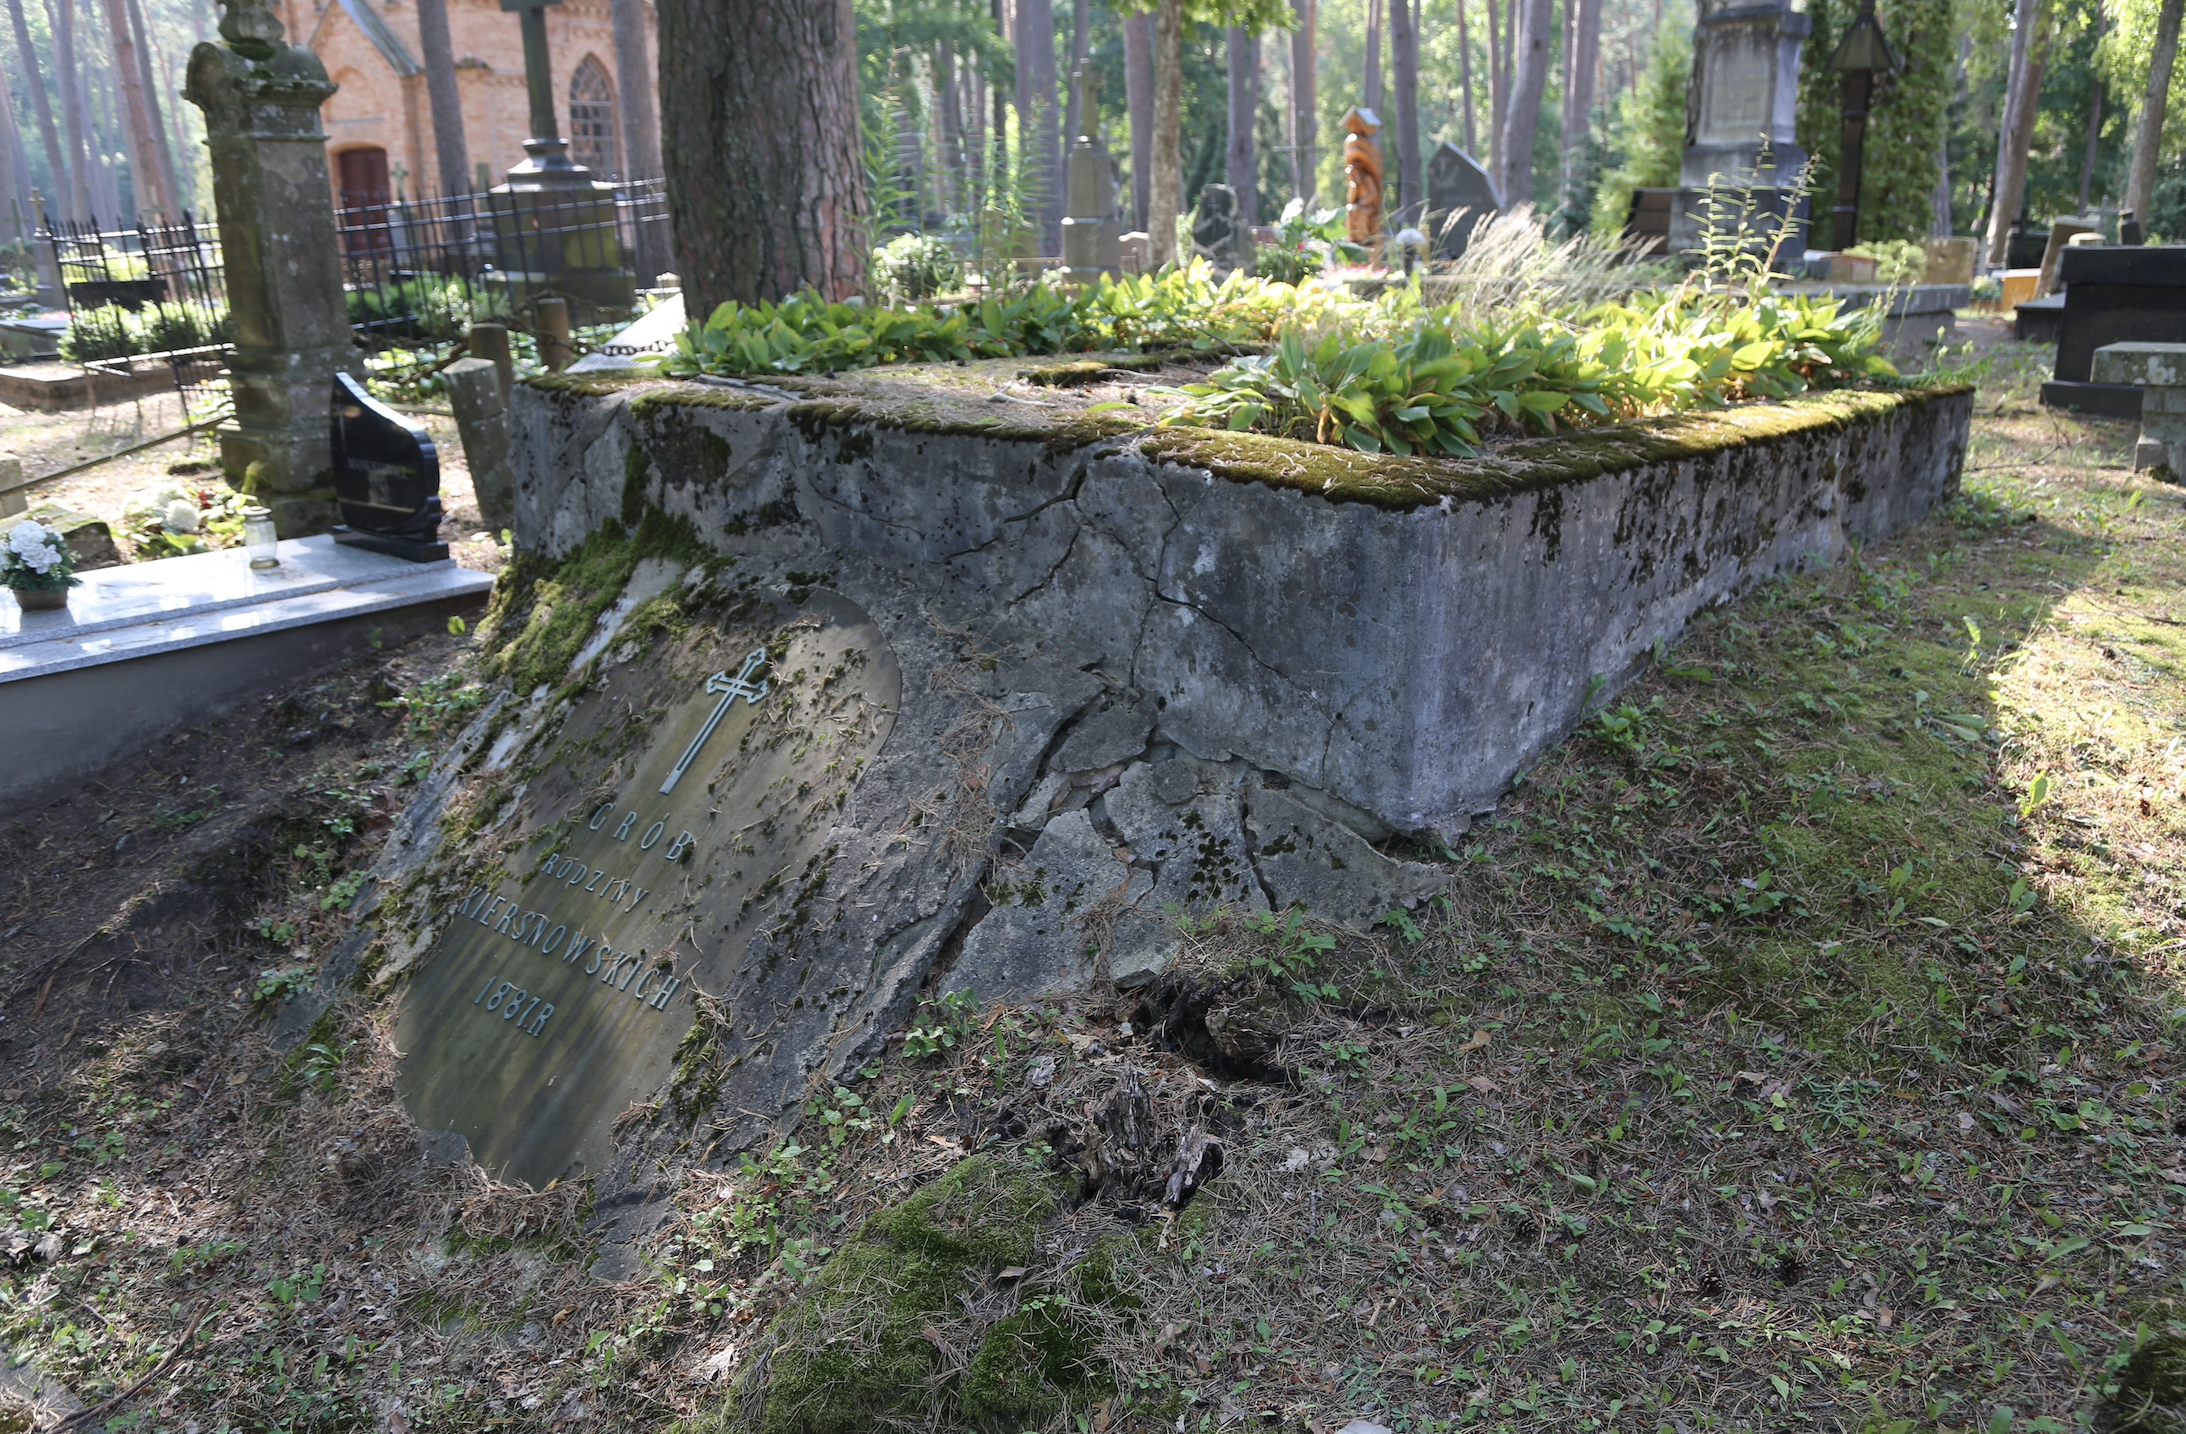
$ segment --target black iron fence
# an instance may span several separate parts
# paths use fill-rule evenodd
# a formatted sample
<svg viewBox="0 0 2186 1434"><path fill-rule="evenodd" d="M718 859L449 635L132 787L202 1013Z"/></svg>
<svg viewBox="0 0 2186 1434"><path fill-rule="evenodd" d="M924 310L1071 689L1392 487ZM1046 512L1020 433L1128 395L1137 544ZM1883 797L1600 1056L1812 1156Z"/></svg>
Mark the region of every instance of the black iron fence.
<svg viewBox="0 0 2186 1434"><path fill-rule="evenodd" d="M368 351L417 357L451 348L474 322L503 322L529 330L539 298L564 299L573 326L615 322L632 314L639 289L651 287L669 252L664 181L654 179L573 189L507 189L418 200L346 193L337 220L351 325Z"/></svg>
<svg viewBox="0 0 2186 1434"><path fill-rule="evenodd" d="M193 421L208 417L227 402L223 372L229 337L228 298L217 234L186 212L179 222L102 230L96 222L55 221L42 214L40 238L49 244L70 324L61 342L62 357L99 372L135 376L150 366L166 365Z"/></svg>
<svg viewBox="0 0 2186 1434"><path fill-rule="evenodd" d="M668 266L669 240L663 180L655 179L579 189L503 190L419 200L346 192L335 215L350 327L372 373L407 391L448 361L474 322L504 322L521 335L535 328L539 299L565 300L572 328L618 323L633 314L638 296ZM70 322L61 357L99 371L140 375L148 365L167 364L193 423L228 403L225 364L230 342L227 289L217 232L186 214L180 223L108 229L42 217L39 241L50 244Z"/></svg>

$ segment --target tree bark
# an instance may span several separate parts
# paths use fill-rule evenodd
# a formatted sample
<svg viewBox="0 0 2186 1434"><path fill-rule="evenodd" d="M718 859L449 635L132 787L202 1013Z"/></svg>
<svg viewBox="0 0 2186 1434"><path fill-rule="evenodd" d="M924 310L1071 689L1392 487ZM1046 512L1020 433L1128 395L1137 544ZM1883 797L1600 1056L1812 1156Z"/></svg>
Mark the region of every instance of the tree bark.
<svg viewBox="0 0 2186 1434"><path fill-rule="evenodd" d="M1060 226L1064 197L1061 170L1052 0L1015 0L1016 93L1020 143L1024 152L1023 170L1033 190L1033 213L1037 216L1043 255L1060 253Z"/></svg>
<svg viewBox="0 0 2186 1434"><path fill-rule="evenodd" d="M1489 171L1500 197L1503 183L1503 135L1507 85L1506 48L1502 42L1500 19L1501 0L1485 0L1488 29L1488 78L1489 104L1488 121Z"/></svg>
<svg viewBox="0 0 2186 1434"><path fill-rule="evenodd" d="M962 111L953 47L944 42L936 45L933 61L933 70L939 150L938 200L944 211L957 212L966 207L958 204L959 191L965 180Z"/></svg>
<svg viewBox="0 0 2186 1434"><path fill-rule="evenodd" d="M611 0L612 36L616 67L618 111L623 132L623 151L628 179L649 179L661 174L660 138L653 97L657 94L657 70L648 53L646 12L642 0Z"/></svg>
<svg viewBox="0 0 2186 1434"><path fill-rule="evenodd" d="M1367 0L1365 27L1365 60L1363 94L1363 106L1379 115L1383 106L1382 43L1383 20L1381 0Z"/></svg>
<svg viewBox="0 0 2186 1434"><path fill-rule="evenodd" d="M1562 149L1563 153L1561 195L1567 207L1573 202L1578 181L1578 163L1591 127L1601 22L1601 0L1568 0L1565 54L1565 86L1562 121Z"/></svg>
<svg viewBox="0 0 2186 1434"><path fill-rule="evenodd" d="M1149 225L1154 127L1153 111L1154 69L1154 19L1151 13L1139 12L1126 14L1123 24L1127 113L1129 118L1134 229L1144 232Z"/></svg>
<svg viewBox="0 0 2186 1434"><path fill-rule="evenodd" d="M1227 30L1228 89L1228 130L1226 150L1226 182L1236 195L1238 222L1246 226L1257 224L1257 170L1254 127L1260 100L1260 37L1236 26Z"/></svg>
<svg viewBox="0 0 2186 1434"><path fill-rule="evenodd" d="M433 132L439 193L447 195L467 192L473 187L446 0L415 0L421 52Z"/></svg>
<svg viewBox="0 0 2186 1434"><path fill-rule="evenodd" d="M1291 39L1291 113L1292 173L1294 193L1310 208L1317 196L1317 0L1291 0L1297 23Z"/></svg>
<svg viewBox="0 0 2186 1434"><path fill-rule="evenodd" d="M1547 45L1551 28L1551 0L1514 0L1513 26L1515 31L1514 81L1509 90L1510 105L1504 129L1504 172L1499 185L1505 205L1528 203L1533 199L1532 158L1549 60Z"/></svg>
<svg viewBox="0 0 2186 1434"><path fill-rule="evenodd" d="M1184 0L1159 0L1154 17L1154 64L1153 129L1148 224L1152 268L1180 261L1175 229L1181 201L1182 45L1184 21Z"/></svg>
<svg viewBox="0 0 2186 1434"><path fill-rule="evenodd" d="M182 187L157 82L150 32L140 0L127 0L128 23L136 45L139 77L146 99L160 176L170 207L169 220L176 223L190 202Z"/></svg>
<svg viewBox="0 0 2186 1434"><path fill-rule="evenodd" d="M2186 0L2162 0L2150 71L2137 128L2125 205L2147 226L2173 70L2180 36L2182 9L2186 9Z"/></svg>
<svg viewBox="0 0 2186 1434"><path fill-rule="evenodd" d="M2084 215L2088 211L2095 169L2097 164L2104 108L2104 90L2102 81L2099 77L2094 80L2076 208L2077 212Z"/></svg>
<svg viewBox="0 0 2186 1434"><path fill-rule="evenodd" d="M75 43L73 0L47 0L51 30L54 39L57 82L62 98L63 135L70 159L69 170L70 185L66 203L70 217L80 222L92 218L90 159L83 91Z"/></svg>
<svg viewBox="0 0 2186 1434"><path fill-rule="evenodd" d="M4 66L0 66L0 201L12 201L27 216L29 195L25 155L15 118ZM0 243L29 242L29 225L27 219L18 233L15 211L10 211L0 229Z"/></svg>
<svg viewBox="0 0 2186 1434"><path fill-rule="evenodd" d="M991 86L992 155L987 203L992 204L1010 184L1010 170L1008 152L1007 95L998 81ZM1006 38L1005 0L990 0L992 22L997 38Z"/></svg>
<svg viewBox="0 0 2186 1434"><path fill-rule="evenodd" d="M2039 72L2034 57L2034 35L2049 7L2049 0L2017 0L2005 103L2000 124L1999 145L1987 243L1988 263L2001 266L2005 261L2010 230L2024 195L2027 152L2018 142L2023 114L2031 115L2039 89Z"/></svg>
<svg viewBox="0 0 2186 1434"><path fill-rule="evenodd" d="M682 283L695 321L726 300L772 302L809 288L835 300L863 292L870 211L859 134L855 28L851 0L661 0L659 7L663 141L669 207Z"/></svg>
<svg viewBox="0 0 2186 1434"><path fill-rule="evenodd" d="M1473 83L1468 18L1470 0L1458 0L1457 11L1464 147L1467 153L1477 157L1478 149L1475 111L1476 105Z"/></svg>
<svg viewBox="0 0 2186 1434"><path fill-rule="evenodd" d="M11 21L31 93L34 114L46 154L55 193L51 197L56 208L66 211L70 206L73 189L71 175L59 138L48 94L50 86L41 74L23 6L23 0L7 0Z"/></svg>
<svg viewBox="0 0 2186 1434"><path fill-rule="evenodd" d="M1419 0L1391 0L1390 25L1397 177L1397 221L1400 227L1417 225L1423 221L1425 193L1422 183L1418 114L1419 49L1415 7Z"/></svg>
<svg viewBox="0 0 2186 1434"><path fill-rule="evenodd" d="M154 210L165 216L179 216L160 171L151 117L143 82L143 69L129 22L126 0L104 0L105 17L120 94L122 116L132 161L132 181L139 211Z"/></svg>
<svg viewBox="0 0 2186 1434"><path fill-rule="evenodd" d="M1081 114L1080 94L1075 79L1077 69L1087 58L1090 40L1089 0L1075 0L1070 65L1063 78L1066 93L1065 120L1062 141L1065 166L1071 145L1089 129L1088 118ZM1091 122L1097 125L1097 115Z"/></svg>

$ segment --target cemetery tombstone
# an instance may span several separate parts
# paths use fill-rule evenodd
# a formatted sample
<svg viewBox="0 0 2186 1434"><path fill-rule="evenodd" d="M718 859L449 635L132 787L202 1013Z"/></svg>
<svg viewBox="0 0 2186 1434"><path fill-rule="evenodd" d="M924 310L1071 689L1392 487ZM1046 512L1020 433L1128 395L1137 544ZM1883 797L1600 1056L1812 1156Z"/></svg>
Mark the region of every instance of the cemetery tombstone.
<svg viewBox="0 0 2186 1434"><path fill-rule="evenodd" d="M1121 266L1117 209L1117 164L1100 137L1097 99L1098 73L1088 64L1081 64L1072 78L1080 93L1080 112L1085 118L1085 132L1072 141L1067 164L1067 213L1062 222L1063 254L1068 278L1074 283L1091 284L1105 274L1116 274Z"/></svg>
<svg viewBox="0 0 2186 1434"><path fill-rule="evenodd" d="M1681 253L1697 248L1701 238L1708 186L1717 181L1757 185L1756 201L1764 211L1782 215L1794 201L1789 191L1776 187L1802 168L1807 158L1795 135L1801 46L1813 23L1788 0L1702 0L1695 30L1695 58L1688 95L1687 132L1680 167L1680 189L1672 218L1671 249ZM1804 200L1791 216L1804 226ZM1803 238L1784 247L1795 254L1804 248Z"/></svg>
<svg viewBox="0 0 2186 1434"><path fill-rule="evenodd" d="M2136 385L2103 382L2092 373L2095 350L2117 343L2170 343L2186 337L2186 246L2065 246L2058 256L2057 278L2063 290L2057 313L2057 355L2052 379L2041 386L2042 403L2115 418L2140 418L2143 390Z"/></svg>
<svg viewBox="0 0 2186 1434"><path fill-rule="evenodd" d="M438 451L427 432L371 397L360 382L348 373L337 373L333 384L332 435L336 499L344 523L332 529L337 543L422 562L446 559L449 547L437 537L442 516Z"/></svg>
<svg viewBox="0 0 2186 1434"><path fill-rule="evenodd" d="M1495 216L1503 208L1493 182L1484 167L1464 150L1446 141L1438 146L1429 161L1427 176L1428 204L1427 228L1434 258L1455 259L1464 255L1479 225Z"/></svg>
<svg viewBox="0 0 2186 1434"><path fill-rule="evenodd" d="M904 683L894 653L869 614L845 596L816 590L755 601L672 660L634 662L588 688L545 743L551 748L527 778L497 793L513 812L497 846L504 861L471 874L400 1005L396 1030L404 1101L427 1136L460 1135L488 1174L535 1185L605 1172L616 1157L618 1118L668 1085L704 1001L754 1033L764 1062L774 1059L765 1036L790 1010L826 1006L837 993L805 986L799 943L826 912L815 905L837 842L840 811L895 729Z"/></svg>
<svg viewBox="0 0 2186 1434"><path fill-rule="evenodd" d="M1194 255L1206 260L1219 271L1226 272L1249 264L1252 249L1249 227L1241 224L1235 193L1228 185L1217 183L1203 188L1192 231Z"/></svg>

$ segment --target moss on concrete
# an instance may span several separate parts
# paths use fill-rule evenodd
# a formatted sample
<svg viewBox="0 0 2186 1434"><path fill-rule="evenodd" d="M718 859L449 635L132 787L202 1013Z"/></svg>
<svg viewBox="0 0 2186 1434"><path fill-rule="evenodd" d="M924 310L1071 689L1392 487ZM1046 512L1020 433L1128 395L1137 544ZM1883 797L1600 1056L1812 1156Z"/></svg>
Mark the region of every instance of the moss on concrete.
<svg viewBox="0 0 2186 1434"><path fill-rule="evenodd" d="M1880 390L1840 390L1802 395L1780 402L1749 404L1573 430L1551 437L1523 440L1471 459L1413 458L1369 454L1250 433L1179 427L1151 431L1137 446L1149 459L1201 468L1234 481L1254 481L1397 511L1430 505L1447 498L1482 499L1542 490L1653 464L1691 460L1743 445L1832 431L1882 419L1896 412L1972 393L1966 384Z"/></svg>
<svg viewBox="0 0 2186 1434"><path fill-rule="evenodd" d="M527 386L547 393L585 397L604 397L631 385L649 379L651 375L642 371L621 372L601 371L581 374L549 373L526 376L518 381Z"/></svg>
<svg viewBox="0 0 2186 1434"><path fill-rule="evenodd" d="M716 1427L756 1428L763 1434L859 1434L872 1429L927 1422L935 1412L985 1428L1019 1430L1080 1401L1102 1385L1093 1356L1093 1335L1071 1317L1069 1297L1033 1302L989 1327L965 1377L929 1388L945 1364L933 1336L979 1337L965 1328L966 1298L989 1292L999 1270L1031 1260L1036 1233L1064 1200L1066 1182L1019 1156L999 1153L970 1157L901 1203L873 1215L768 1330L762 1362ZM1100 1288L1113 1289L1105 1268Z"/></svg>
<svg viewBox="0 0 2186 1434"><path fill-rule="evenodd" d="M571 662L593 630L599 615L620 595L637 563L650 556L673 559L696 565L714 558L687 519L647 507L634 533L618 522L608 522L560 562L521 553L501 575L480 634L489 651L484 665L488 675L505 679L519 695L567 680Z"/></svg>
<svg viewBox="0 0 2186 1434"><path fill-rule="evenodd" d="M1020 378L1029 384L1051 387L1074 387L1091 385L1111 371L1149 372L1158 370L1170 359L1167 353L1112 353L1089 356L1063 362L1028 367L1020 371Z"/></svg>
<svg viewBox="0 0 2186 1434"><path fill-rule="evenodd" d="M1963 401L1972 391L1965 385L1906 386L1808 393L1781 402L1753 403L1580 429L1509 444L1470 459L1375 455L1259 434L1184 427L1149 429L1144 414L1042 408L1020 403L993 405L943 393L905 397L906 379L898 377L886 393L786 379L768 384L806 396L785 407L786 416L809 441L883 429L912 434L1040 444L1053 455L1135 435L1137 448L1150 460L1202 469L1233 482L1257 482L1398 511L1459 499L1481 500L1550 488L1654 464L1689 460L1744 445L1837 431L1938 402ZM682 384L657 386L634 401L632 412L660 416L682 406L751 410L778 403L752 394ZM1115 355L1025 369L1028 381L1063 387L1115 367L1159 365L1159 355Z"/></svg>

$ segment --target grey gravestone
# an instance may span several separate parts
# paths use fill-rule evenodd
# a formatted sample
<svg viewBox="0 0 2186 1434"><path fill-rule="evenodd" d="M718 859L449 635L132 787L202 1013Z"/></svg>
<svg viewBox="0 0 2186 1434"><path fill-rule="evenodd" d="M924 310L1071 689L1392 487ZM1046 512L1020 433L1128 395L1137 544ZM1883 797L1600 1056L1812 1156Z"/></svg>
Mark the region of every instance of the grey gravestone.
<svg viewBox="0 0 2186 1434"><path fill-rule="evenodd" d="M1477 225L1499 212L1502 207L1493 182L1483 166L1462 149L1446 141L1436 148L1427 166L1428 230L1436 258L1454 259L1466 252Z"/></svg>
<svg viewBox="0 0 2186 1434"><path fill-rule="evenodd" d="M448 557L447 545L437 539L441 513L438 451L426 431L377 401L348 373L334 375L332 410L332 446L336 495L344 524L333 529L336 542L417 561L436 561Z"/></svg>
<svg viewBox="0 0 2186 1434"><path fill-rule="evenodd" d="M1234 191L1226 184L1210 184L1203 189L1192 232L1194 255L1205 259L1217 269L1225 271L1243 266L1250 257L1251 243L1250 228L1241 222Z"/></svg>
<svg viewBox="0 0 2186 1434"><path fill-rule="evenodd" d="M844 597L814 591L799 609L784 601L718 634L719 669L700 680L668 671L590 689L560 728L553 753L525 785L509 866L470 879L397 1018L404 1100L426 1135L460 1134L489 1174L538 1185L612 1162L617 1117L663 1088L694 1019L694 1002L715 995L738 1023L769 1024L772 1002L755 1011L726 994L760 981L750 953L783 948L763 940L815 918L807 908L839 810L890 734L901 703L902 673L872 619Z"/></svg>
<svg viewBox="0 0 2186 1434"><path fill-rule="evenodd" d="M508 459L511 436L505 396L496 362L482 356L461 359L443 371L482 523L494 532L514 525L514 474Z"/></svg>
<svg viewBox="0 0 2186 1434"><path fill-rule="evenodd" d="M1808 158L1795 137L1801 44L1811 31L1812 19L1794 8L1793 0L1704 0L1694 33L1694 61L1688 90L1686 138L1680 165L1680 190L1672 216L1671 249L1679 254L1699 245L1708 186L1716 180L1757 186L1756 202L1763 210L1779 213L1789 198L1788 183ZM1805 244L1798 238L1784 250L1797 255ZM1803 224L1804 201L1797 210Z"/></svg>

